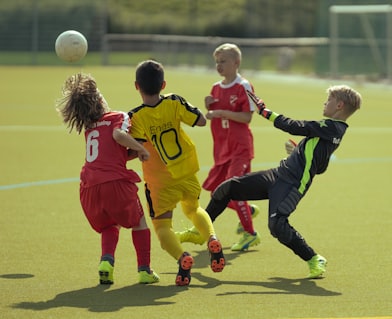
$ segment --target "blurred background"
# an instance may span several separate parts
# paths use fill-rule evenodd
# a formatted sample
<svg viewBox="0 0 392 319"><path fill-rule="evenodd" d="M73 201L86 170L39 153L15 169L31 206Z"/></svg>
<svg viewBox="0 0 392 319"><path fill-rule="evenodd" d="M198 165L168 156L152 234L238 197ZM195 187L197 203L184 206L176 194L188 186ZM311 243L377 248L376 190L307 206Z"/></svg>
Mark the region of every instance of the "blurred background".
<svg viewBox="0 0 392 319"><path fill-rule="evenodd" d="M54 54L54 43L59 33L70 29L77 30L85 35L89 44L89 54L79 64L100 65L132 65L145 58L154 58L166 65L205 68L213 68L212 50L223 42L234 42L242 48L244 60L241 68L259 71L266 71L307 74L322 77L353 77L373 81L392 80L392 0L222 0L145 0L141 1L123 0L0 0L0 65L64 65Z"/></svg>

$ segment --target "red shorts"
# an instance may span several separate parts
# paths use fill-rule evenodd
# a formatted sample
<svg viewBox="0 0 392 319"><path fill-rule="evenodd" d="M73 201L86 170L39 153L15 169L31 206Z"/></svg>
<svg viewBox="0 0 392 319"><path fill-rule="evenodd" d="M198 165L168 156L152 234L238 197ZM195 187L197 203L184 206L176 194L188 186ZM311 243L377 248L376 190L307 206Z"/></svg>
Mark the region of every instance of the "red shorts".
<svg viewBox="0 0 392 319"><path fill-rule="evenodd" d="M138 188L134 183L127 180L117 180L85 188L80 186L80 200L84 213L93 229L99 233L108 226L119 225L125 228L131 228L139 225L141 217L145 214L138 195Z"/></svg>
<svg viewBox="0 0 392 319"><path fill-rule="evenodd" d="M214 165L209 172L207 178L202 185L203 189L213 192L221 183L230 178L236 176L241 176L246 174L250 172L251 168L251 160L242 158L235 158L221 165Z"/></svg>

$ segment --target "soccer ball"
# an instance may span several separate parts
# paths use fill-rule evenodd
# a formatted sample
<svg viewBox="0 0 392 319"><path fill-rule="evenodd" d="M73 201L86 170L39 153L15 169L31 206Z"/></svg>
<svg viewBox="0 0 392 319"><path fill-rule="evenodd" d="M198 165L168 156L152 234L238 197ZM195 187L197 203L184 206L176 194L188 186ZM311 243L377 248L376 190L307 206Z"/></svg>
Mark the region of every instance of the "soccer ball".
<svg viewBox="0 0 392 319"><path fill-rule="evenodd" d="M86 55L88 48L88 44L86 38L80 32L73 30L69 30L60 34L57 38L55 44L55 50L58 57L64 61L69 62L75 62L79 61Z"/></svg>

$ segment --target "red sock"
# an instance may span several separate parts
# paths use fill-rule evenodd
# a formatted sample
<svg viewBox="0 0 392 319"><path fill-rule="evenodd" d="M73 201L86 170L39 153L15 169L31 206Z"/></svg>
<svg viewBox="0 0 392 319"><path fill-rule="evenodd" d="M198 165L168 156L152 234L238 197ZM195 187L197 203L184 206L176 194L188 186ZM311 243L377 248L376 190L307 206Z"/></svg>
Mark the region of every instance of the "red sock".
<svg viewBox="0 0 392 319"><path fill-rule="evenodd" d="M117 226L113 225L106 228L102 231L101 235L101 239L102 257L112 257L114 261L114 258L115 252L119 238L119 229Z"/></svg>
<svg viewBox="0 0 392 319"><path fill-rule="evenodd" d="M149 270L150 264L151 237L150 228L145 228L147 229L139 230L133 230L132 233L132 238L137 257L137 260L138 270Z"/></svg>
<svg viewBox="0 0 392 319"><path fill-rule="evenodd" d="M254 230L253 225L251 211L250 206L246 203L248 202L240 201L230 201L229 205L228 206L236 211L242 225L245 231L251 234L254 234Z"/></svg>

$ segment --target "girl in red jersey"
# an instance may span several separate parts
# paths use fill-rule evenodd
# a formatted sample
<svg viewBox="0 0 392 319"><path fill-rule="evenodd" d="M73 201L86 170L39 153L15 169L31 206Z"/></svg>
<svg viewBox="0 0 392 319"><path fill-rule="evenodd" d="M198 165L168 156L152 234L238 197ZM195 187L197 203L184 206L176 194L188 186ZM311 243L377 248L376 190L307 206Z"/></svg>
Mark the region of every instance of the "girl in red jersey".
<svg viewBox="0 0 392 319"><path fill-rule="evenodd" d="M121 112L112 112L97 87L95 79L90 75L79 73L68 78L63 86L62 97L57 104L57 109L70 130L74 129L80 134L84 129L86 144L86 153L85 162L80 175L80 202L86 217L93 229L101 235L101 243L102 253L99 266L99 276L101 284L112 284L116 248L118 241L120 227L132 228L132 240L136 252L139 277L139 283L154 283L159 281L159 277L150 267L150 261L151 235L144 216L144 212L137 193L138 189L136 183L142 181L137 173L132 170L128 170L126 166L127 160L137 157L142 161L148 160L150 154L146 149L128 134L130 123L128 114Z"/></svg>

